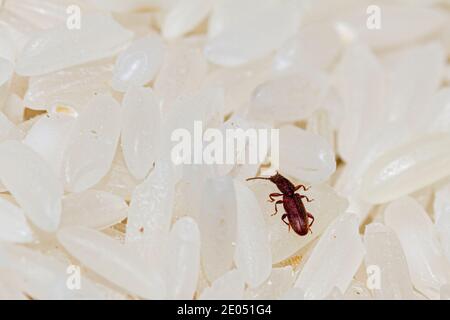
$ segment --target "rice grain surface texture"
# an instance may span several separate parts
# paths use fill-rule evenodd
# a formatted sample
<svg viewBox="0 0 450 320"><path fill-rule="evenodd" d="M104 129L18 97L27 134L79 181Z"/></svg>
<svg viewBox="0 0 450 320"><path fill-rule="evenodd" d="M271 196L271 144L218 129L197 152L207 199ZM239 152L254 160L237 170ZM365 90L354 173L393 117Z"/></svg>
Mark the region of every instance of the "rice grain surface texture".
<svg viewBox="0 0 450 320"><path fill-rule="evenodd" d="M27 299L203 299L297 299L450 299L450 2L446 0L405 1L391 0L0 0L0 300ZM305 210L284 208L284 196L270 180L246 180L253 177L267 177L279 172L296 186ZM293 222L302 222L309 232L299 237ZM314 217L290 216L296 210Z"/></svg>

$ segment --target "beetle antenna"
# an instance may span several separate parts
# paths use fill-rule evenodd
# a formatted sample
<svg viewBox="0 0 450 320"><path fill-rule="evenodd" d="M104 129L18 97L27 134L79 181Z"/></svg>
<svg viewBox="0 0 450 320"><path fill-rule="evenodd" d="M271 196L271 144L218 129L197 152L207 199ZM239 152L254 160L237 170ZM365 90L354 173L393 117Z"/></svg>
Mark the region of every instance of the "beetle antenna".
<svg viewBox="0 0 450 320"><path fill-rule="evenodd" d="M258 180L270 180L270 178L264 177L252 177L254 178L249 178L245 180L247 181L256 180L260 179Z"/></svg>

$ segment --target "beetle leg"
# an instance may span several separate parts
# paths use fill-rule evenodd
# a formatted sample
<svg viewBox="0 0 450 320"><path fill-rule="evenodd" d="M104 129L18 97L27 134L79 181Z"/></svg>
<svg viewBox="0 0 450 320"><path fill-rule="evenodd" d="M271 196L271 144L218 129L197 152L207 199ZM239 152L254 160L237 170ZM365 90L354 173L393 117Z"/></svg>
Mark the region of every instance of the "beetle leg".
<svg viewBox="0 0 450 320"><path fill-rule="evenodd" d="M299 191L297 190L302 189L305 191L307 191L311 188L309 187L307 187L303 185L299 185L295 187L295 191Z"/></svg>
<svg viewBox="0 0 450 320"><path fill-rule="evenodd" d="M315 199L310 199L306 196L305 195L301 195L302 200L303 199L306 199L308 203L309 202L313 202L314 200Z"/></svg>
<svg viewBox="0 0 450 320"><path fill-rule="evenodd" d="M288 223L285 219L289 216L287 214L283 214L281 220L282 218L282 220L288 227L288 232L290 232L290 226L289 221Z"/></svg>
<svg viewBox="0 0 450 320"><path fill-rule="evenodd" d="M310 228L313 224L315 220L314 216L312 214L308 213L307 212L307 216L311 219L312 219L312 221L309 225Z"/></svg>
<svg viewBox="0 0 450 320"><path fill-rule="evenodd" d="M274 213L270 216L273 216L277 214L278 212L277 205L282 204L283 202L283 200L278 200L275 204L275 213Z"/></svg>
<svg viewBox="0 0 450 320"><path fill-rule="evenodd" d="M276 201L275 200L274 197L284 196L282 195L284 194L276 193L272 193L269 195L269 199L271 199L267 201L272 202Z"/></svg>

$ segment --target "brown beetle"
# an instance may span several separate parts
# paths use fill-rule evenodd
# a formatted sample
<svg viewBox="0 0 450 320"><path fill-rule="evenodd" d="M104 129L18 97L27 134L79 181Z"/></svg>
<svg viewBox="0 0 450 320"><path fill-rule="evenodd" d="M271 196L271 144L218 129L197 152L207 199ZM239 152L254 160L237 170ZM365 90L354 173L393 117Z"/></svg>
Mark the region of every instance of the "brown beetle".
<svg viewBox="0 0 450 320"><path fill-rule="evenodd" d="M277 205L282 204L286 212L286 213L282 215L282 221L294 230L298 235L303 236L308 234L314 222L314 216L307 211L303 202L304 198L308 203L313 201L306 196L295 192L302 188L306 192L310 189L302 185L296 186L286 178L277 172L274 176L268 177L256 177L247 179L247 181L259 179L264 180L268 180L275 184L281 193L271 193L269 196L270 202L274 202L276 197L283 197L283 199L275 202L275 213L271 215L276 215L278 211ZM309 223L309 219L312 219L311 223ZM285 221L287 217L288 221Z"/></svg>

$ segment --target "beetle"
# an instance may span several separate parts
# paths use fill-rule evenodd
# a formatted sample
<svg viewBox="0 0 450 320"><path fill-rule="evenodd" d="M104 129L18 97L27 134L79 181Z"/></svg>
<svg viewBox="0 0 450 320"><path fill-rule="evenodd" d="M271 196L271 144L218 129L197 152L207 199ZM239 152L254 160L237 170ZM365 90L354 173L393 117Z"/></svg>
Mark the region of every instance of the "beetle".
<svg viewBox="0 0 450 320"><path fill-rule="evenodd" d="M310 202L315 201L312 199L307 198L309 197L296 192L301 189L307 192L310 188L301 184L296 186L286 178L277 172L276 174L270 177L258 177L248 178L247 181L260 179L261 180L268 180L275 184L281 193L270 193L268 202L275 202L275 211L272 216L276 215L278 211L277 205L283 204L284 209L286 213L282 215L281 219L288 227L293 229L298 235L303 236L307 235L311 228L314 222L314 216L306 210L303 200ZM283 197L282 200L276 200L277 197ZM308 221L311 219L311 223Z"/></svg>

